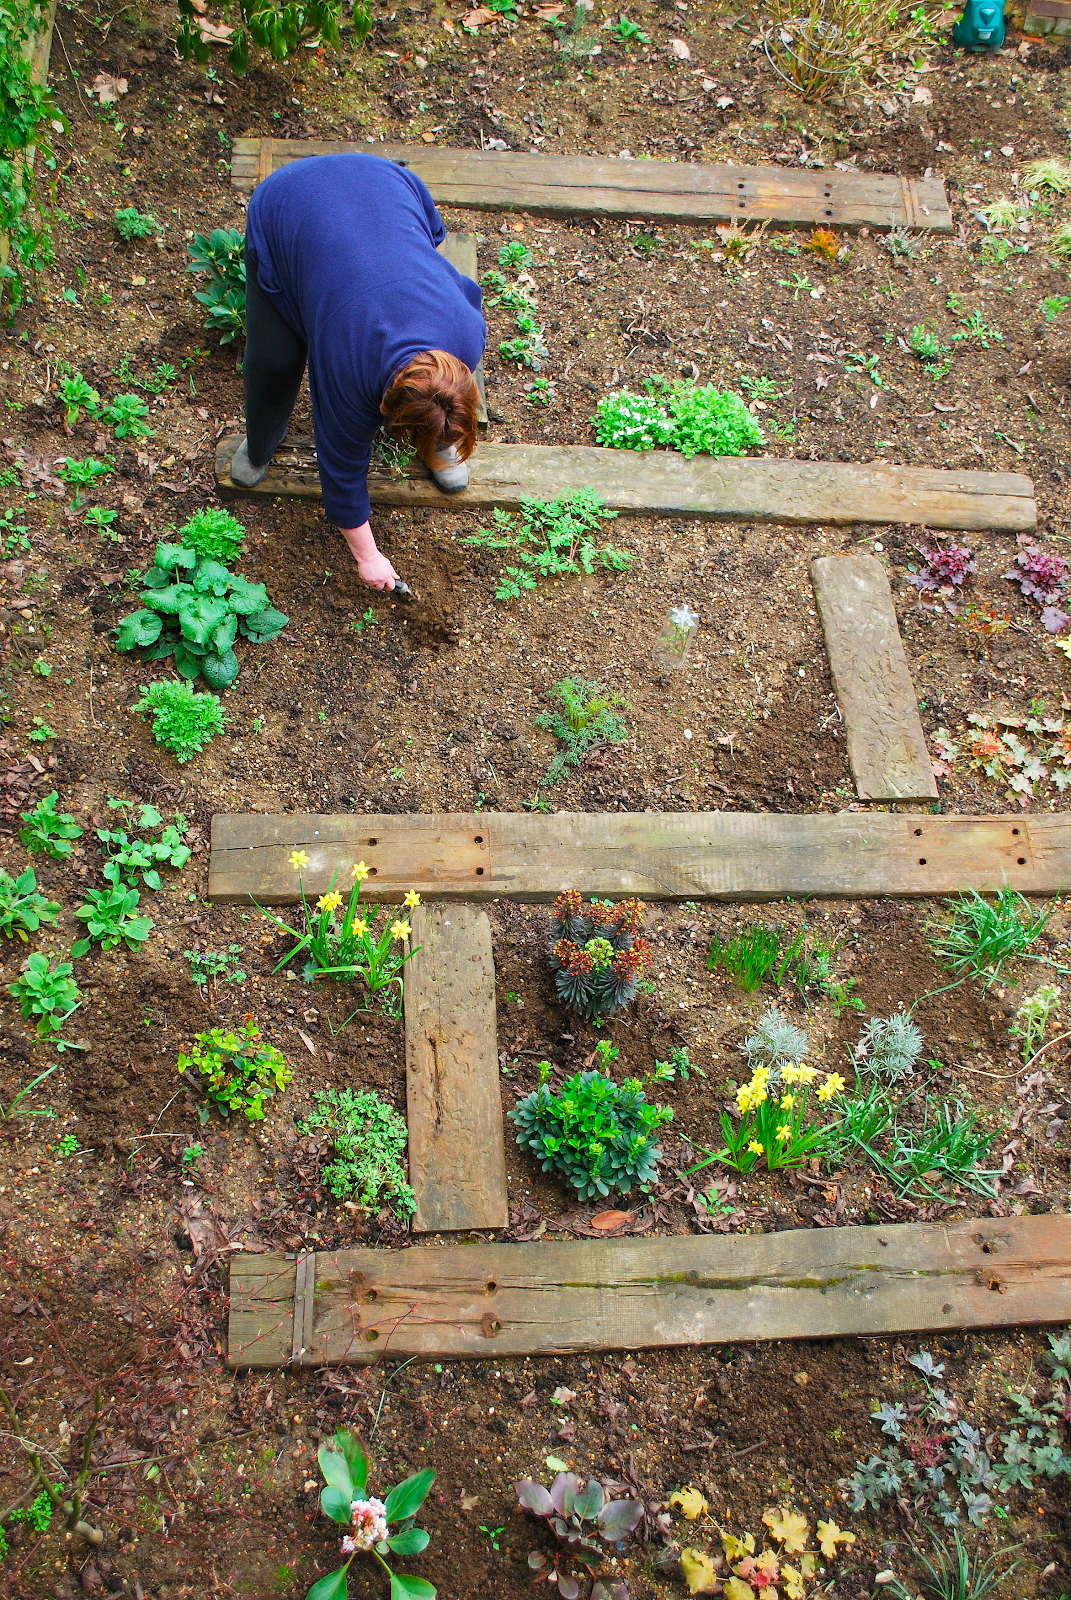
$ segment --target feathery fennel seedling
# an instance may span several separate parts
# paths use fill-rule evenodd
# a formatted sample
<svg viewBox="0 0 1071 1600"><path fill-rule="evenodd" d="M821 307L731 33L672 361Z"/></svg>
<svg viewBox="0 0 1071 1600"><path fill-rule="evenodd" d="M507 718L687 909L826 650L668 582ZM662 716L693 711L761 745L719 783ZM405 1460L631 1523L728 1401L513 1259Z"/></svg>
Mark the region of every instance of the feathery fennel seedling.
<svg viewBox="0 0 1071 1600"><path fill-rule="evenodd" d="M169 750L181 764L189 761L223 730L228 720L217 695L209 692L196 693L186 681L160 680L141 689L141 700L135 708L139 715L152 717L152 728L156 743Z"/></svg>
<svg viewBox="0 0 1071 1600"><path fill-rule="evenodd" d="M617 512L608 509L601 497L589 488L582 488L548 501L524 498L517 514L494 509L491 525L463 538L460 543L482 549L507 551L516 565L507 565L499 577L495 599L514 600L525 591L535 590L540 580L592 574L598 566L615 573L629 569L633 557L611 545L599 543L604 523L617 518Z"/></svg>
<svg viewBox="0 0 1071 1600"><path fill-rule="evenodd" d="M535 716L535 725L552 733L559 742L559 750L540 782L540 787L554 786L563 781L567 768L576 768L587 752L600 745L619 745L627 742L628 732L624 719L618 713L618 709L628 710L628 703L596 681L575 676L559 681L548 694L555 703L555 709Z"/></svg>
<svg viewBox="0 0 1071 1600"><path fill-rule="evenodd" d="M330 1089L314 1091L312 1110L296 1125L301 1133L316 1133L331 1144L332 1157L321 1169L321 1182L339 1200L351 1199L374 1213L387 1203L401 1218L412 1216L416 1210L415 1196L406 1178L404 1161L408 1131L404 1119L372 1090Z"/></svg>

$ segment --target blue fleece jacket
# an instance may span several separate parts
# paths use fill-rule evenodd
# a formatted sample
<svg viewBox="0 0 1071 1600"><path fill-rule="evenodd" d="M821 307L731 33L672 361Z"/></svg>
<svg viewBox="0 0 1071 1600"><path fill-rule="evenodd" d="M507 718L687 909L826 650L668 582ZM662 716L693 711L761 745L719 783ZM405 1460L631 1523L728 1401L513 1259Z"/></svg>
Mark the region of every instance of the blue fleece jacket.
<svg viewBox="0 0 1071 1600"><path fill-rule="evenodd" d="M373 155L341 154L297 160L268 177L253 193L248 210L247 247L256 257L259 282L293 330L306 342L316 444L325 515L341 528L363 525L370 513L367 478L373 438L383 420L379 404L393 377L417 355L435 348L453 354L474 371L487 341L479 287L449 264L436 250L446 231L427 187L410 170Z"/></svg>

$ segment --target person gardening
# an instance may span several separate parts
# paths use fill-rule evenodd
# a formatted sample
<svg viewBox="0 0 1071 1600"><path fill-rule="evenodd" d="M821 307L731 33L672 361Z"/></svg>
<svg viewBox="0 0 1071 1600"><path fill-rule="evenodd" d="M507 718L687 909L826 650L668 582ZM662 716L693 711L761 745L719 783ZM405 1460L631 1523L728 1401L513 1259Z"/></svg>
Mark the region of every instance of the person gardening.
<svg viewBox="0 0 1071 1600"><path fill-rule="evenodd" d="M324 512L341 530L366 585L388 591L400 580L389 559L378 550L372 533L367 478L374 437L381 426L411 441L439 488L449 494L468 485L467 460L475 447L478 392L473 375L487 341L480 286L458 272L436 249L447 233L427 188L412 171L373 155L341 154L300 159L270 176L255 190L249 203L246 242L246 344L243 369L246 431L231 462L231 479L248 488L260 483L285 436L307 362Z"/></svg>

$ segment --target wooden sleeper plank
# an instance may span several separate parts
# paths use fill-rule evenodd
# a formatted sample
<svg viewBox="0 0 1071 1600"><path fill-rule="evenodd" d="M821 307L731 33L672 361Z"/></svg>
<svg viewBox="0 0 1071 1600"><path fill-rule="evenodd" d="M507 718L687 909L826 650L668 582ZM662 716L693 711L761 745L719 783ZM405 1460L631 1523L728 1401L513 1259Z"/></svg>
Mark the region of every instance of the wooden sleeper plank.
<svg viewBox="0 0 1071 1600"><path fill-rule="evenodd" d="M272 1285L286 1280L285 1259L237 1256L231 1267L230 1365L281 1366L296 1347L304 1366L396 1359L510 1358L518 1356L1067 1322L1071 1316L1071 1217L1050 1214L951 1223L790 1231L763 1235L667 1237L321 1252L315 1258L315 1302L310 1339L280 1339L276 1328L287 1307Z"/></svg>
<svg viewBox="0 0 1071 1600"><path fill-rule="evenodd" d="M628 452L582 446L506 445L483 442L470 460L470 487L448 496L439 491L421 462L392 472L372 470L367 481L372 503L457 510L494 508L515 509L529 496L546 499L587 487L598 493L611 508L622 511L780 524L912 524L959 530L1031 531L1037 524L1032 481L1022 474L961 471L763 458L685 457L674 451ZM228 470L240 437L231 435L218 443L216 459L217 487L222 497L287 497L319 499L321 492L314 451L300 444L281 446L263 483L250 490L234 483Z"/></svg>
<svg viewBox="0 0 1071 1600"><path fill-rule="evenodd" d="M335 876L346 884L358 859L373 869L363 888L369 901L399 901L410 888L435 899L477 901L509 896L521 901L546 901L572 886L584 894L618 898L634 894L644 899L750 901L796 897L938 896L973 890L993 892L1007 885L1025 894L1054 895L1071 890L1071 816L1065 813L971 817L870 813L808 814L682 813L552 814L483 813L396 816L219 814L213 818L209 897L218 903L292 904L298 901L298 876L288 859L299 848L310 857L302 875L307 894L324 894Z"/></svg>
<svg viewBox="0 0 1071 1600"><path fill-rule="evenodd" d="M496 1024L495 980L490 924L486 912L467 905L418 906L411 914L412 940L417 952L404 968L404 999L410 1182L417 1200L414 1232L507 1228L509 1216Z"/></svg>
<svg viewBox="0 0 1071 1600"><path fill-rule="evenodd" d="M449 233L438 249L459 273L478 283L477 239L474 234L466 232ZM486 427L488 420L483 360L482 357L473 375L479 392L477 423Z"/></svg>
<svg viewBox="0 0 1071 1600"><path fill-rule="evenodd" d="M937 798L937 788L917 708L917 698L903 647L886 571L873 555L817 557L811 564L812 579L836 697L845 728L849 761L859 798L874 801L925 800Z"/></svg>

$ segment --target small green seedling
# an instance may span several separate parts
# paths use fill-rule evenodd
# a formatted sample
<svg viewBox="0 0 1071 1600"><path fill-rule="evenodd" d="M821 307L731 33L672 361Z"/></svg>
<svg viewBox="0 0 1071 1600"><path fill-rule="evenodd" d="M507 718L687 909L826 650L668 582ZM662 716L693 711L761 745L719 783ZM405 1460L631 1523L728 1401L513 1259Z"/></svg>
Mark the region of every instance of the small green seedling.
<svg viewBox="0 0 1071 1600"><path fill-rule="evenodd" d="M80 1147L78 1138L72 1134L64 1134L53 1147L54 1154L61 1159L72 1156L78 1152Z"/></svg>
<svg viewBox="0 0 1071 1600"><path fill-rule="evenodd" d="M645 44L650 43L650 36L636 23L622 15L610 31L616 38L624 44L626 53L629 53L632 43Z"/></svg>
<svg viewBox="0 0 1071 1600"><path fill-rule="evenodd" d="M26 943L28 933L40 931L41 925L55 923L62 909L59 903L50 901L38 893L35 873L33 867L27 867L17 880L0 869L0 933L6 938L17 937Z"/></svg>
<svg viewBox="0 0 1071 1600"><path fill-rule="evenodd" d="M195 1073L207 1081L201 1085L208 1101L197 1106L200 1121L206 1125L214 1108L227 1118L233 1112L242 1114L251 1122L265 1117L265 1101L277 1092L283 1091L293 1076L282 1052L265 1041L252 1016L247 1016L237 1029L215 1028L197 1035L190 1053L179 1053L178 1070L196 1084Z"/></svg>
<svg viewBox="0 0 1071 1600"><path fill-rule="evenodd" d="M33 719L33 728L27 734L28 741L45 743L50 739L57 737L56 731L41 718L36 716Z"/></svg>
<svg viewBox="0 0 1071 1600"><path fill-rule="evenodd" d="M235 942L224 951L184 951L184 957L189 963L191 980L198 988L211 988L217 979L229 984L246 982L246 973L235 964L241 953L241 947Z"/></svg>
<svg viewBox="0 0 1071 1600"><path fill-rule="evenodd" d="M118 886L103 890L87 890L84 904L76 908L75 916L87 924L87 935L72 946L72 956L77 959L87 955L94 942L98 942L105 951L123 943L132 951L140 950L147 940L154 924L152 918L134 915L141 896L137 890Z"/></svg>
<svg viewBox="0 0 1071 1600"><path fill-rule="evenodd" d="M75 426L84 413L92 417L99 415L100 397L99 392L78 372L60 380L58 386L59 397L64 406L66 423L69 428Z"/></svg>
<svg viewBox="0 0 1071 1600"><path fill-rule="evenodd" d="M1044 298L1039 304L1039 311L1046 322L1051 322L1061 315L1071 302L1071 297L1059 294L1054 294Z"/></svg>
<svg viewBox="0 0 1071 1600"><path fill-rule="evenodd" d="M500 266L509 270L519 271L528 267L534 258L531 249L521 241L515 240L502 245L498 253L498 261Z"/></svg>
<svg viewBox="0 0 1071 1600"><path fill-rule="evenodd" d="M127 241L150 238L164 231L154 215L147 213L140 213L133 206L117 210L115 214L115 227L121 238Z"/></svg>
<svg viewBox="0 0 1071 1600"><path fill-rule="evenodd" d="M50 963L48 957L37 951L28 957L19 977L6 990L19 1002L21 1016L27 1020L36 1019L38 1036L51 1039L60 1033L65 1023L82 1002L82 994L72 976L73 968L70 962Z"/></svg>
<svg viewBox="0 0 1071 1600"><path fill-rule="evenodd" d="M148 416L148 407L140 397L132 393L118 394L113 401L100 411L100 421L112 429L118 439L132 438L138 440L154 437L156 432L148 426L144 419Z"/></svg>

